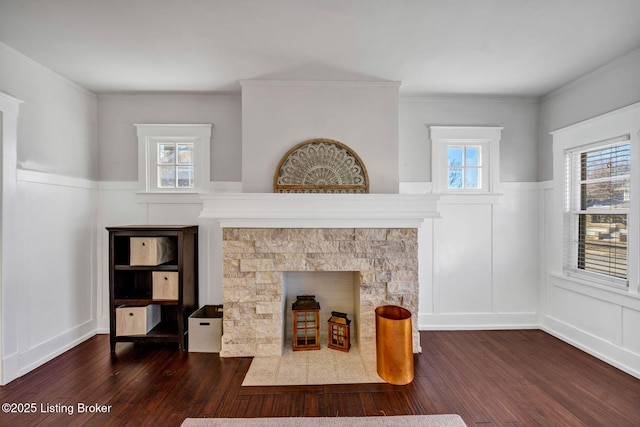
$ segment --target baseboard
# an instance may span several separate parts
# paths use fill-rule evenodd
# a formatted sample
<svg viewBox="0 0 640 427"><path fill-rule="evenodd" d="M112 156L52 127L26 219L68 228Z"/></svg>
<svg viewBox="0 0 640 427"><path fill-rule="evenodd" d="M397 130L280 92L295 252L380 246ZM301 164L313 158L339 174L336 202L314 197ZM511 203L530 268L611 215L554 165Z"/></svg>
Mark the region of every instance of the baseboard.
<svg viewBox="0 0 640 427"><path fill-rule="evenodd" d="M538 314L525 312L526 313L457 313L439 314L423 313L418 315L418 324L419 330L474 330L535 329L539 328Z"/></svg>
<svg viewBox="0 0 640 427"><path fill-rule="evenodd" d="M101 315L97 317L97 333L99 334L106 333L110 333L110 319L108 307L105 304L104 314ZM108 286L108 282L106 282L105 286ZM107 299L108 301L108 297L107 295Z"/></svg>
<svg viewBox="0 0 640 427"><path fill-rule="evenodd" d="M2 374L0 378L0 386L3 386L16 379L20 376L20 358L18 353L16 353L6 357L2 359Z"/></svg>
<svg viewBox="0 0 640 427"><path fill-rule="evenodd" d="M573 346L580 349L593 356L637 378L640 378L640 355L623 348L587 332L577 328L551 316L546 315L540 329Z"/></svg>
<svg viewBox="0 0 640 427"><path fill-rule="evenodd" d="M2 364L3 369L2 386L13 380L22 376L44 364L90 338L96 335L96 322L92 320L73 328L68 331L42 343L22 353L16 353L4 359Z"/></svg>

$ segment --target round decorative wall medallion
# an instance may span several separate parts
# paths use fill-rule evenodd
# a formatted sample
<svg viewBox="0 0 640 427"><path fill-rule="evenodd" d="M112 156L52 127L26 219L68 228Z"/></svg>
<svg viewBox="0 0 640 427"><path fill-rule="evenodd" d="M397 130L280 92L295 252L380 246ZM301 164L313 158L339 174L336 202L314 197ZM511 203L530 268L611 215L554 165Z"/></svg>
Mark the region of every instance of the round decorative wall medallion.
<svg viewBox="0 0 640 427"><path fill-rule="evenodd" d="M369 193L369 187L367 171L361 160L354 151L340 142L329 139L313 139L297 145L287 152L280 162L276 171L274 179L274 192L283 193Z"/></svg>

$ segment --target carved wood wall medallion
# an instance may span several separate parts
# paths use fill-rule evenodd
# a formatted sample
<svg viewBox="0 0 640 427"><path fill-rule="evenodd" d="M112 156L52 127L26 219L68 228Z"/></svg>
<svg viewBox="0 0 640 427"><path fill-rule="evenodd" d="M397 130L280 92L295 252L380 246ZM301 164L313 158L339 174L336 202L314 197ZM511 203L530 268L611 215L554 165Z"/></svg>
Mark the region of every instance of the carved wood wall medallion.
<svg viewBox="0 0 640 427"><path fill-rule="evenodd" d="M329 139L313 139L301 143L290 149L280 161L274 177L274 192L279 193L369 193L369 183L367 171L362 161L355 152L345 145L337 141Z"/></svg>

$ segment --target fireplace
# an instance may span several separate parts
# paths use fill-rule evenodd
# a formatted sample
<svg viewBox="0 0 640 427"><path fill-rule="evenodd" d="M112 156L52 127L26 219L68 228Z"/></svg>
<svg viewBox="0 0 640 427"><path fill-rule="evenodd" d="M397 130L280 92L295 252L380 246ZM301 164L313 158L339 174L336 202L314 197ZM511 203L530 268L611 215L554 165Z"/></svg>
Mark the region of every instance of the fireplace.
<svg viewBox="0 0 640 427"><path fill-rule="evenodd" d="M425 195L374 194L252 194L248 193L222 194L203 196L204 208L200 218L209 220L217 231L212 238L212 253L217 254L222 267L220 271L224 312L221 357L281 355L285 337L285 296L283 292L283 278L289 272L350 272L357 276L358 288L354 324L356 336L362 346L375 342L375 307L387 304L402 305L413 313L413 352L421 352L417 323L420 285L418 271L418 232L423 219L436 217L437 196ZM320 289L313 294L322 295Z"/></svg>

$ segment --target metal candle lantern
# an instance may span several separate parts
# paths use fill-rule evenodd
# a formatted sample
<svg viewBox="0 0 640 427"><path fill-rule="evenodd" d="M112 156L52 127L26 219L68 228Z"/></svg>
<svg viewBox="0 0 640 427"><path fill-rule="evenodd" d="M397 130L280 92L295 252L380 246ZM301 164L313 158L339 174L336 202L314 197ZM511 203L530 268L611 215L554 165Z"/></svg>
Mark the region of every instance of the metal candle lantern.
<svg viewBox="0 0 640 427"><path fill-rule="evenodd" d="M296 296L296 300L292 305L293 331L293 351L304 350L320 350L319 314L320 310L320 304L315 300L315 296L311 295Z"/></svg>
<svg viewBox="0 0 640 427"><path fill-rule="evenodd" d="M334 349L346 352L348 352L350 348L350 321L347 317L347 314L339 312L333 311L331 317L328 321L328 347Z"/></svg>

